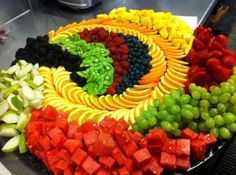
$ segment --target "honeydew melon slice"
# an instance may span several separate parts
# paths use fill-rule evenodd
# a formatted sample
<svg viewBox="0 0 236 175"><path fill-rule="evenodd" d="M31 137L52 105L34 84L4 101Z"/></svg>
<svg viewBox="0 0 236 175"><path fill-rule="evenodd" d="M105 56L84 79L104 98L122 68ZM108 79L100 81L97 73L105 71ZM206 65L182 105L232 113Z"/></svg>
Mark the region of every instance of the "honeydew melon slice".
<svg viewBox="0 0 236 175"><path fill-rule="evenodd" d="M0 116L3 114L9 109L9 105L7 100L5 100L1 102L0 105Z"/></svg>
<svg viewBox="0 0 236 175"><path fill-rule="evenodd" d="M13 137L19 134L18 130L16 128L16 124L9 124L3 123L5 124L0 125L0 136L7 137Z"/></svg>
<svg viewBox="0 0 236 175"><path fill-rule="evenodd" d="M21 112L17 123L16 128L17 129L21 131L24 130L25 127L29 120L29 116L22 112Z"/></svg>
<svg viewBox="0 0 236 175"><path fill-rule="evenodd" d="M8 111L6 112L2 115L1 120L2 121L9 124L17 123L18 119L19 119L19 115L16 113L12 111Z"/></svg>
<svg viewBox="0 0 236 175"><path fill-rule="evenodd" d="M24 132L22 132L19 137L19 152L22 154L26 152L27 151L26 142L26 137Z"/></svg>
<svg viewBox="0 0 236 175"><path fill-rule="evenodd" d="M12 152L13 151L18 147L19 143L19 135L15 136L6 142L4 146L2 147L2 151L5 152Z"/></svg>

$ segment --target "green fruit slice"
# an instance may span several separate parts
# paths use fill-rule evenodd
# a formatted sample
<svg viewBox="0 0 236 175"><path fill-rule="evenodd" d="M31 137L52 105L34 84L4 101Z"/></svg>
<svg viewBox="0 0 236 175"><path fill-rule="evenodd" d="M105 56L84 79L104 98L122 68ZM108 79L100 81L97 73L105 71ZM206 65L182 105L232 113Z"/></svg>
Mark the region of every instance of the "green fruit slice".
<svg viewBox="0 0 236 175"><path fill-rule="evenodd" d="M19 135L15 136L6 142L4 146L2 147L2 151L5 152L12 152L13 151L18 147L19 143Z"/></svg>
<svg viewBox="0 0 236 175"><path fill-rule="evenodd" d="M6 98L21 86L18 84L16 84L8 88L3 91L3 96Z"/></svg>
<svg viewBox="0 0 236 175"><path fill-rule="evenodd" d="M8 96L7 100L11 109L18 112L23 111L23 107L24 105L23 101L20 96L11 94L11 95Z"/></svg>
<svg viewBox="0 0 236 175"><path fill-rule="evenodd" d="M19 117L15 112L11 111L8 111L4 113L1 118L1 121L5 121L4 122L9 124L13 123L17 123L19 118Z"/></svg>
<svg viewBox="0 0 236 175"><path fill-rule="evenodd" d="M19 137L19 151L21 154L26 152L27 151L26 142L26 137L24 132L22 132Z"/></svg>
<svg viewBox="0 0 236 175"><path fill-rule="evenodd" d="M21 112L17 123L16 128L17 129L21 131L24 130L24 129L27 124L29 120L29 118L25 113Z"/></svg>
<svg viewBox="0 0 236 175"><path fill-rule="evenodd" d="M21 67L23 67L19 72L17 75L19 78L22 77L26 75L33 69L33 65L31 64L32 63L28 64L24 66Z"/></svg>
<svg viewBox="0 0 236 175"><path fill-rule="evenodd" d="M30 102L31 106L33 106L33 108L38 109L40 109L43 105L43 99L35 99Z"/></svg>
<svg viewBox="0 0 236 175"><path fill-rule="evenodd" d="M37 86L43 85L42 84L44 81L43 77L40 75L35 75L33 81Z"/></svg>
<svg viewBox="0 0 236 175"><path fill-rule="evenodd" d="M0 116L6 112L9 108L9 104L8 104L7 100L5 100L1 102L0 105Z"/></svg>
<svg viewBox="0 0 236 175"><path fill-rule="evenodd" d="M31 88L36 89L38 88L38 85L31 80L30 79L26 79L25 81Z"/></svg>
<svg viewBox="0 0 236 175"><path fill-rule="evenodd" d="M22 91L23 98L29 100L33 100L34 98L34 93L32 89L25 83L21 83Z"/></svg>
<svg viewBox="0 0 236 175"><path fill-rule="evenodd" d="M16 129L16 125L14 124L4 124L0 125L0 136L7 137L13 137L19 134L18 130Z"/></svg>

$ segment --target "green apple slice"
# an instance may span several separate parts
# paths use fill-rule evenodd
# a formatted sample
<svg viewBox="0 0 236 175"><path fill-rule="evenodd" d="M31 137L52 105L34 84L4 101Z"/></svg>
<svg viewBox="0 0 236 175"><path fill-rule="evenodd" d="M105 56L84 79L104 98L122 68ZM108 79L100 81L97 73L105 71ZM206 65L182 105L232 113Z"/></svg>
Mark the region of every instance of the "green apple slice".
<svg viewBox="0 0 236 175"><path fill-rule="evenodd" d="M19 143L19 135L15 136L6 142L2 149L3 152L12 152L13 151L18 147Z"/></svg>
<svg viewBox="0 0 236 175"><path fill-rule="evenodd" d="M31 88L36 89L37 89L39 85L38 85L33 81L29 79L26 79L25 81Z"/></svg>
<svg viewBox="0 0 236 175"><path fill-rule="evenodd" d="M29 106L25 107L23 112L26 114L30 114L32 112L33 108L30 104Z"/></svg>
<svg viewBox="0 0 236 175"><path fill-rule="evenodd" d="M33 81L33 82L39 86L43 84L44 80L42 76L40 75L35 75Z"/></svg>
<svg viewBox="0 0 236 175"><path fill-rule="evenodd" d="M34 69L38 70L39 68L39 64L37 62L34 66Z"/></svg>
<svg viewBox="0 0 236 175"><path fill-rule="evenodd" d="M7 137L13 137L19 134L18 130L16 128L16 124L3 124L1 125L0 126L0 136Z"/></svg>
<svg viewBox="0 0 236 175"><path fill-rule="evenodd" d="M14 113L16 112L10 111L5 112L2 116L1 119L1 121L2 121L9 124L13 123L17 123L19 118L18 114Z"/></svg>
<svg viewBox="0 0 236 175"><path fill-rule="evenodd" d="M19 137L19 152L22 154L26 152L27 151L26 142L26 137L24 132L22 132Z"/></svg>
<svg viewBox="0 0 236 175"><path fill-rule="evenodd" d="M43 105L43 99L41 98L36 98L38 99L34 99L30 102L31 106L32 106L36 109L40 109Z"/></svg>
<svg viewBox="0 0 236 175"><path fill-rule="evenodd" d="M8 96L7 100L11 109L18 112L23 111L23 107L24 103L23 105L23 99L18 95L14 95L12 94Z"/></svg>
<svg viewBox="0 0 236 175"><path fill-rule="evenodd" d="M19 78L24 76L28 74L33 68L33 66L30 62L30 64L28 64L24 66L22 66L22 68L17 75Z"/></svg>
<svg viewBox="0 0 236 175"><path fill-rule="evenodd" d="M0 82L0 90L3 90L7 88L7 86Z"/></svg>
<svg viewBox="0 0 236 175"><path fill-rule="evenodd" d="M29 100L33 100L34 98L34 93L32 89L25 83L21 83L22 91L23 98Z"/></svg>
<svg viewBox="0 0 236 175"><path fill-rule="evenodd" d="M3 96L6 98L21 86L18 84L16 84L8 88L3 91Z"/></svg>
<svg viewBox="0 0 236 175"><path fill-rule="evenodd" d="M17 63L20 67L25 66L28 64L25 60L19 60Z"/></svg>
<svg viewBox="0 0 236 175"><path fill-rule="evenodd" d="M9 105L7 100L5 100L1 102L0 105L0 116L3 114L9 109Z"/></svg>
<svg viewBox="0 0 236 175"><path fill-rule="evenodd" d="M18 64L16 64L12 66L7 69L6 72L11 75L12 74L14 74L17 70L21 69L20 68Z"/></svg>
<svg viewBox="0 0 236 175"><path fill-rule="evenodd" d="M29 120L28 114L27 116L25 113L21 112L17 123L16 128L17 129L21 131L24 130L24 129L27 124Z"/></svg>
<svg viewBox="0 0 236 175"><path fill-rule="evenodd" d="M35 98L43 99L44 97L42 92L38 90L34 90L34 94Z"/></svg>

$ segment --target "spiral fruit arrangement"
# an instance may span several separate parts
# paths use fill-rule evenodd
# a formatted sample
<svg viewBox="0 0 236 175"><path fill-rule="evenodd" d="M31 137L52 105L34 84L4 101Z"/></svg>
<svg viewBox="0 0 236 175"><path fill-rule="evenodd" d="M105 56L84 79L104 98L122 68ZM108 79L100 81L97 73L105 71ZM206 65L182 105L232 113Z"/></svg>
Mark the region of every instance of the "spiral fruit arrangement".
<svg viewBox="0 0 236 175"><path fill-rule="evenodd" d="M230 139L236 130L236 71L234 67L236 63L236 53L227 48L227 37L223 35L213 36L211 29L200 26L194 31L180 19L170 13L156 12L152 10L127 10L123 8L113 9L109 14L99 14L97 18L70 24L55 31L50 31L48 35L27 39L25 47L17 50L16 57L11 67L1 72L0 83L0 115L3 122L0 126L0 136L12 138L3 146L2 151L9 152L19 148L20 153L28 154L27 149L43 162L50 173L67 175L78 174L118 175L129 174L155 174L172 173L176 171L188 171L193 163L204 161L207 149L211 147L217 140Z"/></svg>

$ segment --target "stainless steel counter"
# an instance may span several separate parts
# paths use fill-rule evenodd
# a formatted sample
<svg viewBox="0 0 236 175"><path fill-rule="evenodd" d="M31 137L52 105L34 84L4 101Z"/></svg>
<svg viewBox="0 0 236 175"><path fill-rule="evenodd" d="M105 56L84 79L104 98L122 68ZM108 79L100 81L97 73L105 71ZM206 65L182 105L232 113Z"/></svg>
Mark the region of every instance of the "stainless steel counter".
<svg viewBox="0 0 236 175"><path fill-rule="evenodd" d="M78 21L94 17L99 13L109 12L112 9L117 7L126 6L129 10L129 8L138 9L153 9L159 11L171 11L174 15L193 16L198 16L198 22L200 23L204 22L206 18L211 11L218 0L196 0L198 1L190 0L147 0L143 1L139 0L103 0L103 3L97 6L92 9L80 12L72 11L66 8L59 7L58 5L46 7L38 11L31 11L25 15L14 21L9 24L12 30L8 39L3 45L0 45L0 69L7 68L14 59L15 52L19 47L24 47L26 38L29 37L34 37L38 35L42 35L47 34L48 30L57 29L60 25L65 25L74 21ZM7 154L0 152L0 161L11 171L13 175L34 175L38 174L34 172L22 162L18 160L20 159L13 154L15 153ZM3 143L0 138L0 147Z"/></svg>

